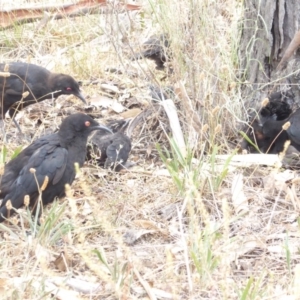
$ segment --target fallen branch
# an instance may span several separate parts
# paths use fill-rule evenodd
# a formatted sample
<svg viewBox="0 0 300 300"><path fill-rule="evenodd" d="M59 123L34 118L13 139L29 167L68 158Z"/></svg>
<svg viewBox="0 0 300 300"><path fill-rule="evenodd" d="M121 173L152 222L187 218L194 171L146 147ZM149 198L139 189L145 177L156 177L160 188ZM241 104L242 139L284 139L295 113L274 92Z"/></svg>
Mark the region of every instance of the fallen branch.
<svg viewBox="0 0 300 300"><path fill-rule="evenodd" d="M55 19L61 19L65 17L74 17L86 14L92 14L99 13L99 8L108 6L108 5L106 0L83 0L73 4L66 4L55 6L29 7L25 8L15 9L4 11L0 11L0 28L5 29L11 27L17 24L22 24L32 22L36 20L42 19L46 13L50 16ZM119 3L113 7L119 11L130 10L137 10L141 9L141 5L123 4Z"/></svg>

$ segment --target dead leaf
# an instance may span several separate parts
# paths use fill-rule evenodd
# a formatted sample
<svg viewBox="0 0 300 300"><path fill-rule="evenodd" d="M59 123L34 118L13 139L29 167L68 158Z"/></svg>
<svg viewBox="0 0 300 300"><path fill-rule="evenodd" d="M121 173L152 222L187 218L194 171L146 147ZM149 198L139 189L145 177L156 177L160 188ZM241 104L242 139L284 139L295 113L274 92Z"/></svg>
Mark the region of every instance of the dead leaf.
<svg viewBox="0 0 300 300"><path fill-rule="evenodd" d="M55 295L55 298L61 300L67 300L71 299L74 300L81 299L81 298L78 292L73 291L65 289L61 287L58 287L51 282L50 280L46 280L45 285L45 291L50 293L53 295ZM38 283L37 281L36 283ZM36 288L38 288L37 286Z"/></svg>
<svg viewBox="0 0 300 300"><path fill-rule="evenodd" d="M176 211L177 205L178 204L172 203L171 204L165 205L159 210L159 214L162 215L163 219L168 220L171 218L176 216L177 214L177 209Z"/></svg>
<svg viewBox="0 0 300 300"><path fill-rule="evenodd" d="M110 107L111 109L117 113L119 113L123 112L126 108L116 100L114 100Z"/></svg>
<svg viewBox="0 0 300 300"><path fill-rule="evenodd" d="M274 190L274 186L275 182L274 177L275 174L274 173L270 173L269 175L264 177L263 180L263 184L264 188L267 192L272 191Z"/></svg>
<svg viewBox="0 0 300 300"><path fill-rule="evenodd" d="M134 105L140 106L143 104L135 97L131 97L127 99L126 104L127 102L126 107L129 108ZM148 105L148 102L147 103Z"/></svg>
<svg viewBox="0 0 300 300"><path fill-rule="evenodd" d="M264 249L266 248L266 244L262 242L262 241L255 237L247 236L246 235L243 239L244 242L242 243L237 241L229 247L231 248L227 250L230 254L229 258L231 262L232 261L236 260L237 257L240 257L252 251L257 248Z"/></svg>
<svg viewBox="0 0 300 300"><path fill-rule="evenodd" d="M158 170L154 170L152 174L156 176L165 176L170 177L170 174L168 170L166 169L156 169Z"/></svg>
<svg viewBox="0 0 300 300"><path fill-rule="evenodd" d="M152 288L152 291L157 298L160 299L174 299L174 295L171 293L164 291L160 289L154 288Z"/></svg>
<svg viewBox="0 0 300 300"><path fill-rule="evenodd" d="M141 237L149 233L154 233L157 231L155 230L138 230L130 229L132 230L128 230L123 236L125 244L126 242L129 245L133 244L135 242Z"/></svg>
<svg viewBox="0 0 300 300"><path fill-rule="evenodd" d="M98 96L94 97L91 97L89 101L90 104L95 106L97 107L101 107L108 108L111 104L113 100L111 98L103 96Z"/></svg>
<svg viewBox="0 0 300 300"><path fill-rule="evenodd" d="M285 170L282 172L278 172L280 173L275 174L275 176L274 176L276 181L286 182L290 181L295 178L295 172L291 170Z"/></svg>
<svg viewBox="0 0 300 300"><path fill-rule="evenodd" d="M152 144L149 144L146 150L147 156L149 157L152 151L152 148L153 150Z"/></svg>
<svg viewBox="0 0 300 300"><path fill-rule="evenodd" d="M109 108L116 112L116 113L120 113L124 111L126 108L116 100L103 96L99 96L95 97L92 97L90 100L90 104L95 106L98 107Z"/></svg>
<svg viewBox="0 0 300 300"><path fill-rule="evenodd" d="M70 278L66 279L65 277L55 277L53 281L54 284L59 286L66 285L70 287L74 290L81 293L86 294L91 294L99 292L99 291L101 288L102 287L100 283L98 283L88 282L88 281L77 278Z"/></svg>
<svg viewBox="0 0 300 300"><path fill-rule="evenodd" d="M138 108L134 108L129 110L128 110L121 113L120 112L120 116L121 116L125 119L132 118L136 116L140 113L141 113L142 110Z"/></svg>
<svg viewBox="0 0 300 300"><path fill-rule="evenodd" d="M151 229L159 231L161 231L161 230L153 221L145 220L136 220L135 219L134 224L144 229Z"/></svg>
<svg viewBox="0 0 300 300"><path fill-rule="evenodd" d="M120 92L119 88L117 86L110 84L104 84L104 83L99 86L104 90L106 90L106 91L115 93L119 94Z"/></svg>
<svg viewBox="0 0 300 300"><path fill-rule="evenodd" d="M93 211L90 205L87 201L85 201L83 207L81 211L82 215L86 216L92 213Z"/></svg>
<svg viewBox="0 0 300 300"><path fill-rule="evenodd" d="M64 252L61 252L59 256L58 256L54 262L54 264L58 270L62 271L64 272L68 270L68 267L72 265L72 261L70 257Z"/></svg>
<svg viewBox="0 0 300 300"><path fill-rule="evenodd" d="M294 178L296 178L295 172L291 170L286 170L282 172L272 172L270 175L263 178L264 186L265 190L268 191L275 191L273 190L282 191L280 190L286 191L288 187L288 183L290 182L291 183Z"/></svg>

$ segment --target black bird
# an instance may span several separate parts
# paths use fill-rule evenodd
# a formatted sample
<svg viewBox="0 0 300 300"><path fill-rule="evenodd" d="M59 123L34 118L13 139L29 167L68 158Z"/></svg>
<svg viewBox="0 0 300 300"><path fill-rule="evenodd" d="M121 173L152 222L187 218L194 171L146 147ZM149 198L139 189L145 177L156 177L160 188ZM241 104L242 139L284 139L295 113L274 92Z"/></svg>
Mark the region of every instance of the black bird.
<svg viewBox="0 0 300 300"><path fill-rule="evenodd" d="M87 160L92 159L93 155L97 157L96 160L99 166L101 166L107 169L112 169L116 171L120 171L125 165L128 159L131 148L131 141L129 137L125 135L124 131L128 124L128 120L114 120L116 121L111 121L106 125L114 132L111 134L107 134L103 135L99 134L101 132L95 132L91 137L88 144L87 151Z"/></svg>
<svg viewBox="0 0 300 300"><path fill-rule="evenodd" d="M274 92L268 96L270 102L270 106L269 106L273 114L276 114L277 118L277 120L282 120L287 118L292 112L292 107L294 106L295 98L294 94L290 91L277 91L279 92Z"/></svg>
<svg viewBox="0 0 300 300"><path fill-rule="evenodd" d="M0 207L0 222L10 215L14 214L14 210L8 211L9 199L12 206L17 209L23 206L24 202L24 198L27 194L30 198L30 204L35 214L36 203L39 196L39 189L46 182L48 182L42 192L42 202L45 205L53 201L55 197L63 197L65 194L65 184L72 184L75 177L75 172L74 163L76 162L82 167L86 156L86 148L88 136L92 131L101 129L111 132L108 128L99 124L89 116L82 113L78 113L69 116L63 120L58 132L41 138L37 140L26 148L15 158L8 163L5 168L1 183L1 196L4 198Z"/></svg>
<svg viewBox="0 0 300 300"><path fill-rule="evenodd" d="M86 103L84 98L80 91L79 84L71 76L63 74L53 73L43 67L32 64L20 62L12 62L8 64L0 63L0 72L6 72L1 74L0 75L1 114L2 120L7 111L14 122L19 131L22 132L14 117L16 113L25 107L30 105L47 99L56 98L61 95L75 95L85 103ZM23 92L29 92L27 96Z"/></svg>
<svg viewBox="0 0 300 300"><path fill-rule="evenodd" d="M262 124L268 120L271 119L281 121L279 120L284 120L290 116L292 112L292 110L288 102L282 101L277 98L276 99L278 93L276 93L271 95L269 99L269 103L266 106L261 109L259 117Z"/></svg>
<svg viewBox="0 0 300 300"><path fill-rule="evenodd" d="M134 59L140 59L144 57L147 58L154 60L156 64L156 69L161 70L164 68L164 63L168 61L167 49L170 47L169 42L165 34L158 35L160 36L155 35L151 37L143 44L144 51L135 54Z"/></svg>
<svg viewBox="0 0 300 300"><path fill-rule="evenodd" d="M266 153L278 153L282 151L285 142L288 138L288 134L287 131L282 130L282 125L287 122L288 119L292 112L289 104L285 101L281 101L282 93L278 92L270 95L269 102L266 106L261 109L258 115L254 117L250 123L250 127L245 130L249 139L250 139L252 143L257 145L261 152ZM244 149L250 150L250 152L256 152L255 148L245 139L243 139L241 146L243 150Z"/></svg>
<svg viewBox="0 0 300 300"><path fill-rule="evenodd" d="M287 118L283 120L274 120L270 119L265 122L262 127L265 139L271 141L269 140L274 140L273 146L275 150L271 153L280 153L283 149L284 143L289 139L292 147L299 151L300 151L300 109L298 109ZM283 131L283 125L287 123L288 122L291 124L285 128L287 129ZM275 141L275 139L278 135L278 137Z"/></svg>
<svg viewBox="0 0 300 300"><path fill-rule="evenodd" d="M89 161L92 157L92 153L96 154L97 158L97 163L107 169L112 169L116 171L120 171L123 168L127 161L131 150L131 140L124 133L120 132L112 134L104 135L101 136L97 131L93 136L90 142L91 145L88 148L88 153L87 158Z"/></svg>
<svg viewBox="0 0 300 300"><path fill-rule="evenodd" d="M288 140L290 140L293 147L298 151L300 151L300 109L298 109L288 117L283 120L275 120L271 117L264 122L264 123L260 125L260 132L255 131L255 138L259 137L261 145L258 142L259 148L260 146L262 152L266 152L267 148L270 148L270 152L269 150L268 153L278 153L282 151L284 147L284 143ZM283 125L287 123L288 121L291 125L284 130L283 129ZM260 137L260 133L263 135Z"/></svg>
<svg viewBox="0 0 300 300"><path fill-rule="evenodd" d="M283 130L283 125L289 120L279 120L281 121L274 120L270 118L269 120L265 121L260 128L262 134L260 137L260 141L258 141L258 145L260 149L263 153L275 154L279 153L283 151L285 142L289 139L289 135L287 130ZM255 133L257 138L258 135L258 131Z"/></svg>

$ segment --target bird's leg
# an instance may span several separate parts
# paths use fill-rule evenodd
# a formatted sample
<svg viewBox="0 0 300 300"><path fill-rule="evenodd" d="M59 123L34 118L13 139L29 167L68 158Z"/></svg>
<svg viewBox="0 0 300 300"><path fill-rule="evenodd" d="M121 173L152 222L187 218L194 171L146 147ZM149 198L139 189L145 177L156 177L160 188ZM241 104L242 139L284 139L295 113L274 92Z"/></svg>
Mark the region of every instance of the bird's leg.
<svg viewBox="0 0 300 300"><path fill-rule="evenodd" d="M15 117L17 113L17 111L13 109L10 109L9 112L9 114L15 125L19 132L19 133L23 139L29 142L31 141L30 134L29 136L24 134L15 118Z"/></svg>
<svg viewBox="0 0 300 300"><path fill-rule="evenodd" d="M2 141L6 143L7 141L7 137L5 127L5 123L4 119L1 119L1 127L3 135L2 136Z"/></svg>
<svg viewBox="0 0 300 300"><path fill-rule="evenodd" d="M13 120L13 121L18 130L20 135L21 135L21 138L27 142L31 142L31 140L30 135L28 135L22 132L22 131L18 123L15 119L14 117Z"/></svg>
<svg viewBox="0 0 300 300"><path fill-rule="evenodd" d="M17 113L17 112L16 108L10 108L9 111L9 115L12 120L17 128L20 134L24 134L23 133L19 125L15 119L15 117Z"/></svg>
<svg viewBox="0 0 300 300"><path fill-rule="evenodd" d="M20 134L24 134L23 133L18 123L15 119L13 115L13 121L18 130Z"/></svg>

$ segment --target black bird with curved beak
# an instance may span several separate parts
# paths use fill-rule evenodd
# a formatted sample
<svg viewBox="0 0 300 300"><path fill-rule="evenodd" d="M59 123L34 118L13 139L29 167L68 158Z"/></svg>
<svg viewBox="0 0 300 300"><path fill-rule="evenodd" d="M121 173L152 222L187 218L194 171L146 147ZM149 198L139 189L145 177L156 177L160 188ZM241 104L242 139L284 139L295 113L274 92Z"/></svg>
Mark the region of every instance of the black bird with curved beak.
<svg viewBox="0 0 300 300"><path fill-rule="evenodd" d="M73 95L77 97L85 103L87 103L80 90L78 82L71 76L64 74L53 73L46 69L40 66L32 64L20 62L12 62L7 64L3 63L0 64L0 106L0 117L3 119L7 111L14 122L19 131L22 132L18 124L14 118L17 112L30 105L48 99L53 99L58 97L61 95Z"/></svg>
<svg viewBox="0 0 300 300"><path fill-rule="evenodd" d="M52 202L56 197L60 198L65 195L65 184L71 185L75 177L75 168L74 164L77 162L81 168L85 160L88 135L95 130L103 130L111 132L109 128L98 123L89 116L82 113L77 113L69 116L63 120L58 132L50 135L44 136L38 139L26 148L15 158L6 165L1 181L1 197L4 198L0 207L0 223L13 214L15 210L23 206L26 198L29 200L29 206L33 208L33 213L35 213L38 199L41 192L42 203L45 205Z"/></svg>

